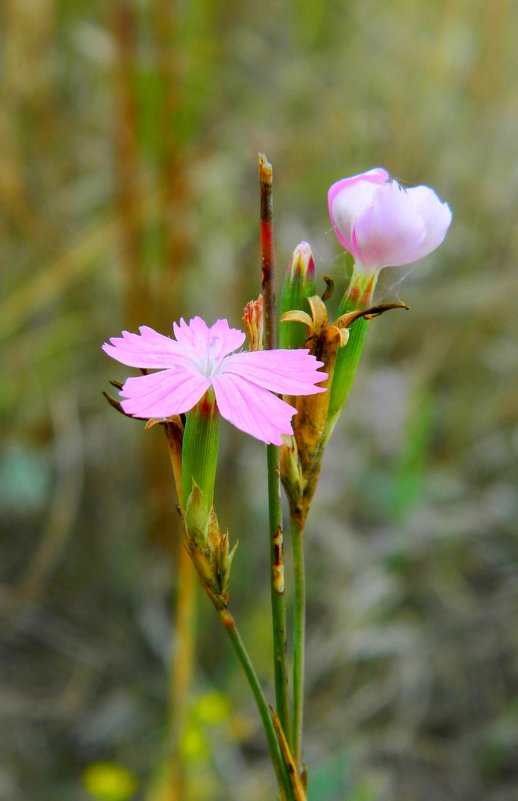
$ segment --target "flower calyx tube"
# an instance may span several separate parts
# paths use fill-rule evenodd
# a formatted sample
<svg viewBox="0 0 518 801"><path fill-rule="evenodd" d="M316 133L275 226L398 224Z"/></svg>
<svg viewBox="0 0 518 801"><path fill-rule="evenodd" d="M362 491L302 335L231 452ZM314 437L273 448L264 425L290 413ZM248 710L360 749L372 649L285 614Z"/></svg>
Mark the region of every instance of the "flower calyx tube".
<svg viewBox="0 0 518 801"><path fill-rule="evenodd" d="M346 325L351 326L348 347L337 354L333 379L330 389L328 420L324 439L328 440L334 428L351 389L362 354L367 334L369 320L391 309L399 308L408 309L407 305L402 302L372 306L373 295L379 273L373 273L368 275L354 268L349 285L338 308L339 320L347 320Z"/></svg>
<svg viewBox="0 0 518 801"><path fill-rule="evenodd" d="M186 529L190 537L202 546L207 541L209 520L212 510L219 444L220 420L213 390L209 389L192 410L187 412L182 451L182 499Z"/></svg>
<svg viewBox="0 0 518 801"><path fill-rule="evenodd" d="M363 351L367 333L368 324L366 318L362 315L351 330L348 348L338 354L335 366L334 380L330 388L328 423L326 429L325 439L328 440L332 432L350 392ZM356 310L366 310L372 302L375 287L377 282L378 272L366 274L355 266L347 289L340 303L338 311L340 317Z"/></svg>
<svg viewBox="0 0 518 801"><path fill-rule="evenodd" d="M192 410L187 413L182 448L182 500L187 548L203 585L218 610L226 609L231 564L236 546L230 551L228 533L221 533L213 503L219 444L220 418L214 392L211 387Z"/></svg>

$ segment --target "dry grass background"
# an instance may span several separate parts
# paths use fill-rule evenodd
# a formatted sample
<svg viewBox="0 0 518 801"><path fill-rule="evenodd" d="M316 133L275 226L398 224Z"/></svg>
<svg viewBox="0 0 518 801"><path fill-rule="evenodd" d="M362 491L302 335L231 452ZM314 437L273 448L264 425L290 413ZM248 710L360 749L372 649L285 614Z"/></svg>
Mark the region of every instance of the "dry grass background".
<svg viewBox="0 0 518 801"><path fill-rule="evenodd" d="M518 9L510 0L348 0L241 3L234 0L71 2L64 0L5 0L0 10L0 186L2 259L0 313L3 365L0 395L3 443L0 459L1 575L0 800L5 801L85 801L82 770L98 760L122 763L140 780L139 799L161 766L170 637L170 608L175 582L170 556L175 535L174 506L162 438L114 415L100 398L109 378L124 375L100 353L99 344L125 327L146 322L164 330L179 315L225 316L238 325L244 303L258 293L256 152L263 149L275 165L278 259L282 266L301 237L313 244L318 268L343 283L345 267L326 214L326 192L331 181L375 165L385 165L401 182L431 184L454 208L454 223L444 248L412 270L387 270L377 298L404 298L412 308L374 321L360 377L330 446L308 530L309 612L307 755L312 771L311 801L515 801L518 796L517 549L516 453L518 448L516 281L518 173ZM190 716L190 799L257 801L272 796L271 779L253 706L203 598L199 600L199 649ZM264 678L270 670L267 607L264 480L262 447L225 430L219 515L241 542L233 575L233 600ZM222 701L219 716L203 712L211 698Z"/></svg>

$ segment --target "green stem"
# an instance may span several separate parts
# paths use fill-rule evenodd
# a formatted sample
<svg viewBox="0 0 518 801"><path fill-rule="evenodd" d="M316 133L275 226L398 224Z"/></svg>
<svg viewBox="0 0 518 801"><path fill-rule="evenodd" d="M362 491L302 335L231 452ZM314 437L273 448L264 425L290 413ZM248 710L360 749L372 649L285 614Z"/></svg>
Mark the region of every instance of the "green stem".
<svg viewBox="0 0 518 801"><path fill-rule="evenodd" d="M251 660L239 632L233 616L226 610L218 610L221 622L226 630L235 652L242 666L255 700L263 725L267 739L271 758L277 779L279 790L283 801L295 801L290 780L275 731L270 710Z"/></svg>
<svg viewBox="0 0 518 801"><path fill-rule="evenodd" d="M280 461L279 448L273 445L267 445L267 453L271 571L270 575L271 587L275 690L277 711L282 728L288 739L290 730L287 668L286 657L286 610L284 586L284 567L282 513L280 482ZM277 346L277 328L275 308L275 264L272 185L273 179L272 167L264 154L259 154L260 220L260 227L262 290L264 314L264 348L274 350Z"/></svg>
<svg viewBox="0 0 518 801"><path fill-rule="evenodd" d="M170 677L169 710L169 724L171 732L171 738L167 749L170 755L169 778L162 801L178 801L186 796L186 776L185 765L181 755L180 744L186 728L189 702L189 692L192 681L194 661L195 639L196 575L187 550L184 545L182 529L178 550L177 587L174 624L176 648L175 657L171 660Z"/></svg>
<svg viewBox="0 0 518 801"><path fill-rule="evenodd" d="M296 523L292 518L291 525L293 557L294 583L293 632L293 718L292 751L298 767L302 767L302 740L304 696L305 631L305 573L303 543L303 529L298 527Z"/></svg>
<svg viewBox="0 0 518 801"><path fill-rule="evenodd" d="M281 725L289 743L290 741L289 700L288 693L288 676L286 656L287 639L286 632L286 609L284 575L284 554L282 520L282 509L279 477L280 473L279 450L276 446L268 445L267 450L268 484L271 577L271 598L273 637L275 690L277 711Z"/></svg>

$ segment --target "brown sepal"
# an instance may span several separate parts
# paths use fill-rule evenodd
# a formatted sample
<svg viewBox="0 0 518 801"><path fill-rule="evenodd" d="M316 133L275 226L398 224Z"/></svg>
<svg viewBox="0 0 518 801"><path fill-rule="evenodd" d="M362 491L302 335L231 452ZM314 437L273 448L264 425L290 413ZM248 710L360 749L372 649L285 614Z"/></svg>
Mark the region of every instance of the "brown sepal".
<svg viewBox="0 0 518 801"><path fill-rule="evenodd" d="M367 321L381 315L387 311L394 309L402 309L409 310L409 306L403 302L394 302L396 303L381 304L361 310L360 308L342 315L333 324L341 328L347 328L358 319L364 317Z"/></svg>
<svg viewBox="0 0 518 801"><path fill-rule="evenodd" d="M274 709L270 706L273 724L282 754L288 773L295 801L307 801L305 784L295 762L278 716ZM307 774L304 769L304 776Z"/></svg>
<svg viewBox="0 0 518 801"><path fill-rule="evenodd" d="M334 279L330 276L326 274L322 277L326 285L326 289L324 291L321 296L322 301L326 301L333 295L335 286Z"/></svg>

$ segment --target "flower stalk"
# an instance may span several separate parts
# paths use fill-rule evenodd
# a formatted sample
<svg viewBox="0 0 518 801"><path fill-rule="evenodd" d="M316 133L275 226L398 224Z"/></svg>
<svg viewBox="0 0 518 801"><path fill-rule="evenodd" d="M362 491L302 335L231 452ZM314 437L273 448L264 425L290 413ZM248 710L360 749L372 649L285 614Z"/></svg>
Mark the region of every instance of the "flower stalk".
<svg viewBox="0 0 518 801"><path fill-rule="evenodd" d="M287 659L286 608L284 578L284 552L280 476L280 456L279 449L276 445L268 444L267 451L269 525L270 555L270 588L272 615L272 626L276 706L281 725L285 733L290 731ZM271 165L264 154L259 154L260 214L260 233L264 336L264 346L266 350L274 350L277 345L277 331L275 307L275 290L274 283L275 265L272 186L273 177Z"/></svg>
<svg viewBox="0 0 518 801"><path fill-rule="evenodd" d="M302 758L302 745L304 698L305 656L306 622L306 592L305 567L303 541L303 530L291 516L291 535L293 558L294 591L293 614L293 699L292 752L300 775L303 769Z"/></svg>
<svg viewBox="0 0 518 801"><path fill-rule="evenodd" d="M291 783L284 759L281 752L269 707L266 700L256 673L233 617L228 610L218 610L221 623L225 629L245 674L256 703L266 735L271 758L277 779L279 790L281 794L281 801L295 801L291 787Z"/></svg>

